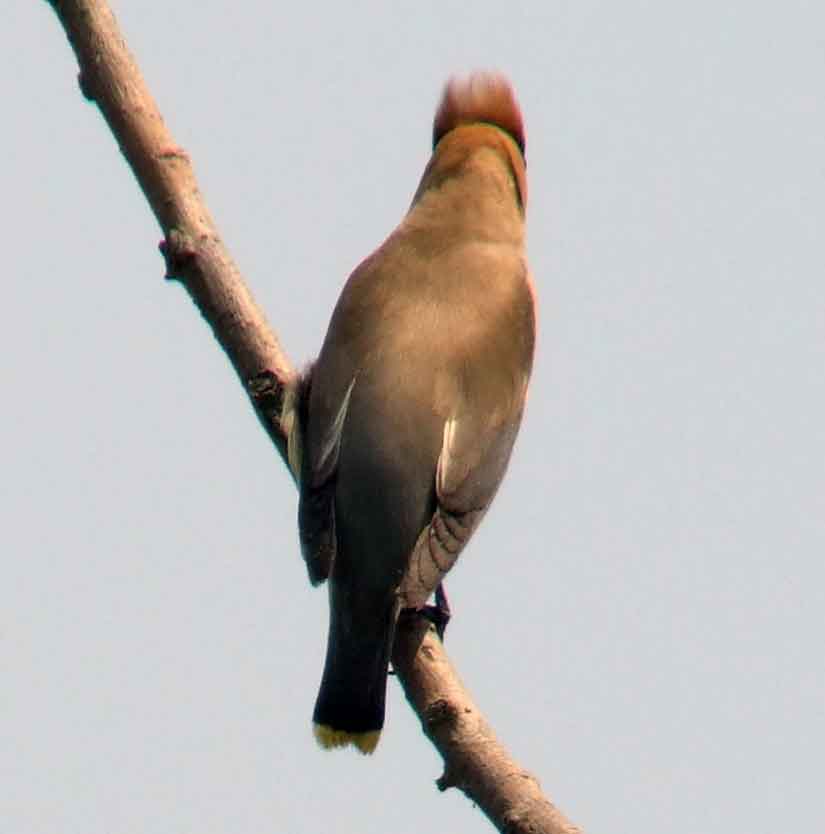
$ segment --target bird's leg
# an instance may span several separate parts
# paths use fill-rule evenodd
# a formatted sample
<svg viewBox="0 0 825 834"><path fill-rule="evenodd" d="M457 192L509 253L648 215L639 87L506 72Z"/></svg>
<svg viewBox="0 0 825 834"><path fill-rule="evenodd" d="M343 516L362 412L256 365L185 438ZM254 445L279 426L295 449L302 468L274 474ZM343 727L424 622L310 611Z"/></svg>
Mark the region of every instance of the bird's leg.
<svg viewBox="0 0 825 834"><path fill-rule="evenodd" d="M437 586L435 593L435 606L443 622L439 634L440 638L443 640L445 629L451 618L451 610L443 582Z"/></svg>
<svg viewBox="0 0 825 834"><path fill-rule="evenodd" d="M435 591L435 604L423 606L419 613L423 614L435 627L440 640L443 642L447 625L451 618L451 611L443 583L439 583Z"/></svg>

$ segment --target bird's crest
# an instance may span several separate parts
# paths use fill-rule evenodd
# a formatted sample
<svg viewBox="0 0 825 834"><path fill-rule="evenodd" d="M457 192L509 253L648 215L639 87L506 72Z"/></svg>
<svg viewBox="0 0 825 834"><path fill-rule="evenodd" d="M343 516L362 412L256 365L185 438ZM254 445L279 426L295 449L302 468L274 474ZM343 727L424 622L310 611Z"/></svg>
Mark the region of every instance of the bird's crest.
<svg viewBox="0 0 825 834"><path fill-rule="evenodd" d="M453 78L447 83L435 116L433 128L433 142L434 148L445 135L458 126L482 122L494 125L510 135L524 155L526 142L523 118L512 87L504 75L488 72L476 72L465 78Z"/></svg>

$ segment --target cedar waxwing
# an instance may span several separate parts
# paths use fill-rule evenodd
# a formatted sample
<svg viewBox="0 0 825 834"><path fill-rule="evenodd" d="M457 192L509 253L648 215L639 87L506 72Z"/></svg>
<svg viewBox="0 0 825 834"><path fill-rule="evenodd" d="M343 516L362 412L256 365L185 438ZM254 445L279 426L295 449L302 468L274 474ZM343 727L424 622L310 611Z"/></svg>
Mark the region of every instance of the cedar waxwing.
<svg viewBox="0 0 825 834"><path fill-rule="evenodd" d="M434 150L405 218L387 240L352 272L339 299L317 362L292 395L297 417L291 418L290 459L300 483L299 528L303 553L313 585L329 579L330 618L325 668L314 712L315 737L325 749L352 744L365 753L373 752L383 725L388 668L397 617L401 608L421 608L455 561L490 504L504 474L521 421L534 352L536 304L525 252L525 138L521 114L509 82L497 75L480 73L447 84L433 123Z"/></svg>

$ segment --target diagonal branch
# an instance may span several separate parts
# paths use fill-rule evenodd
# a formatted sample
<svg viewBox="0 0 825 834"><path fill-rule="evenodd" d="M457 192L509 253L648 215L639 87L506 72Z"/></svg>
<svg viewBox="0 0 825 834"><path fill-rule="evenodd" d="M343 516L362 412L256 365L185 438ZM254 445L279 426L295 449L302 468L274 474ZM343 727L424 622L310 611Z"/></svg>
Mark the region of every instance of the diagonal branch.
<svg viewBox="0 0 825 834"><path fill-rule="evenodd" d="M50 0L75 52L80 67L79 82L82 93L97 104L135 176L166 238L161 247L166 259L168 277L180 279L205 318L239 376L263 424L282 456L286 457L286 440L279 420L285 387L294 377L294 371L259 306L253 298L222 241L198 186L189 156L174 141L143 78L119 30L115 17L104 0Z"/></svg>
<svg viewBox="0 0 825 834"><path fill-rule="evenodd" d="M84 95L96 103L118 143L163 231L167 276L181 281L210 326L241 380L262 423L286 463L286 433L281 421L285 393L297 376L264 315L253 298L220 237L197 184L189 157L173 140L105 0L48 0L63 26L80 64L79 84ZM518 767L501 746L458 679L441 645L423 618L409 613L398 625L393 662L410 704L422 719L425 732L444 758L445 773L438 783L440 789L456 786L479 805L499 830L511 834L573 834L578 831L542 794L535 779Z"/></svg>
<svg viewBox="0 0 825 834"><path fill-rule="evenodd" d="M445 769L437 784L440 790L456 787L481 808L498 830L507 834L582 834L581 829L574 825L545 797L537 780L517 764L499 741L460 680L435 632L435 628L426 618L406 610L399 621L393 652L393 662L408 700L421 719L424 732L442 756Z"/></svg>

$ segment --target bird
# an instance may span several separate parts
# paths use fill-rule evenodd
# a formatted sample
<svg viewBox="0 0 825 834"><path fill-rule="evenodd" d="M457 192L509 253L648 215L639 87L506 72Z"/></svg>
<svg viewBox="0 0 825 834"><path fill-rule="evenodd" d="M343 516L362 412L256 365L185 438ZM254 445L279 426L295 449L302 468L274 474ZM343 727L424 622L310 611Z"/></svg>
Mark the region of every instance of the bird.
<svg viewBox="0 0 825 834"><path fill-rule="evenodd" d="M405 217L385 241L352 272L339 296L318 358L288 393L284 408L290 463L299 485L298 527L301 549L312 585L327 581L330 615L324 671L313 714L314 734L322 749L353 746L365 755L374 751L384 724L387 680L396 621L402 609L422 609L454 563L487 510L505 473L524 412L536 341L536 299L525 248L526 172L524 121L511 83L500 73L482 71L447 81L433 120L433 151Z"/></svg>

